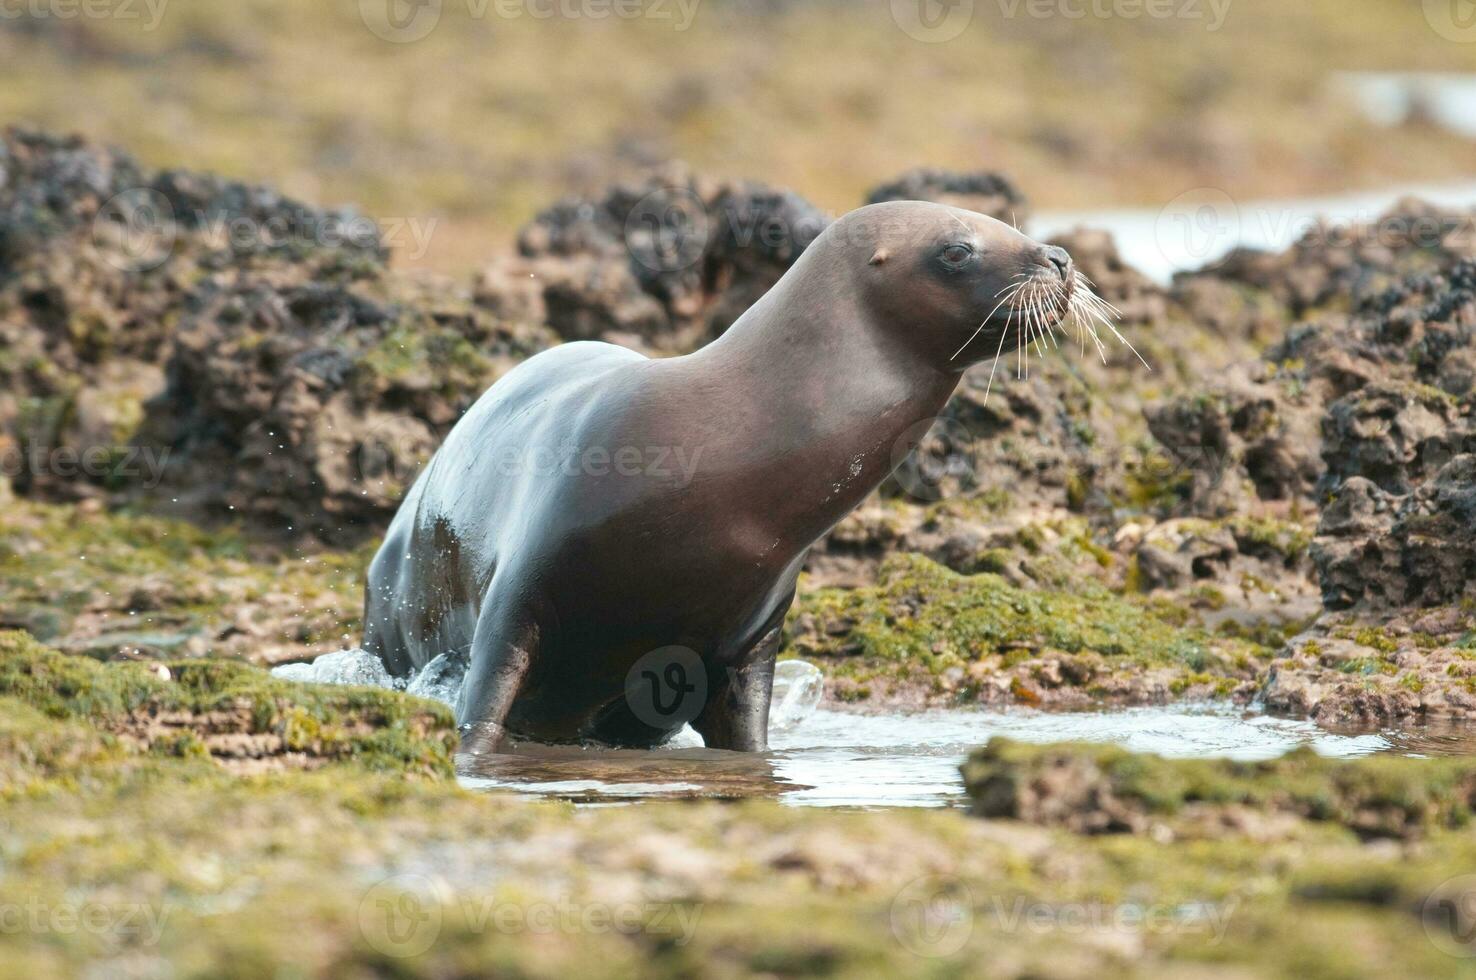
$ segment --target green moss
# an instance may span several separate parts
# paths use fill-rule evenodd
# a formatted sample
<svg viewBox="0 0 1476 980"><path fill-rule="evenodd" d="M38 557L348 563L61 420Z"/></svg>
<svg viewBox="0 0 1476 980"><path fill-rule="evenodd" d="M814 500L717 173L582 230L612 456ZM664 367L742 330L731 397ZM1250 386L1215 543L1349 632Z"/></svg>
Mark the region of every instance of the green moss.
<svg viewBox="0 0 1476 980"><path fill-rule="evenodd" d="M1374 627L1367 627L1356 630L1351 638L1360 645L1374 649L1386 654L1395 652L1398 648L1397 641L1381 629Z"/></svg>
<svg viewBox="0 0 1476 980"><path fill-rule="evenodd" d="M868 661L905 663L933 670L994 655L1009 659L1051 652L1100 656L1120 664L1175 667L1220 675L1234 671L1235 654L1247 652L1241 642L1221 640L1208 633L1170 623L1148 604L1119 597L1101 586L1080 584L1063 591L1019 589L993 573L965 577L918 555L897 555L884 562L877 586L853 590L825 589L801 598L795 615L811 615L819 628L794 640L801 655L838 656L843 649Z"/></svg>
<svg viewBox="0 0 1476 980"><path fill-rule="evenodd" d="M0 620L24 627L65 649L96 649L104 656L117 648L114 637L149 640L144 645L169 648L196 636L197 652L254 653L264 635L276 634L277 642L299 646L307 655L357 632L361 613L363 572L372 554L372 543L351 551L290 554L252 543L233 528L207 530L183 521L126 513L78 513L77 508L15 501L0 509ZM230 628L244 616L255 626L251 634Z"/></svg>
<svg viewBox="0 0 1476 980"><path fill-rule="evenodd" d="M1070 813L1039 797L1052 787L1064 798L1079 800L1080 809L1124 807L1139 814L1173 816L1192 804L1234 805L1293 814L1309 820L1335 823L1364 836L1415 837L1437 829L1465 827L1471 820L1476 802L1476 760L1464 758L1411 759L1384 755L1348 760L1325 758L1306 746L1277 759L1250 763L1219 759L1165 759L1112 746L1079 744L1029 745L997 737L971 755L963 767L964 780L979 812L999 816L1026 816L1056 812L1067 818ZM1021 796L1018 787L1035 786L1035 796ZM1069 778L1051 777L1051 773L1069 774Z"/></svg>
<svg viewBox="0 0 1476 980"><path fill-rule="evenodd" d="M101 664L87 658L57 653L18 632L0 632L0 696L14 698L51 718L88 723L144 742L151 751L174 756L201 756L205 731L225 726L235 734L265 734L280 737L287 751L326 761L351 762L366 769L449 777L456 738L450 712L442 705L381 689L297 684L277 680L264 671L242 663L215 660L178 661L166 665L172 679L165 680L141 663ZM168 730L155 737L155 722L162 715L197 717L210 714L212 721L196 730Z"/></svg>
<svg viewBox="0 0 1476 980"><path fill-rule="evenodd" d="M1236 515L1226 521L1241 551L1253 555L1277 554L1291 562L1298 560L1305 556L1310 548L1313 532L1299 523L1244 515Z"/></svg>
<svg viewBox="0 0 1476 980"><path fill-rule="evenodd" d="M1124 475L1126 495L1122 503L1140 511L1156 512L1170 508L1187 497L1192 486L1193 476L1191 468L1182 465L1160 451L1153 451L1127 469Z"/></svg>

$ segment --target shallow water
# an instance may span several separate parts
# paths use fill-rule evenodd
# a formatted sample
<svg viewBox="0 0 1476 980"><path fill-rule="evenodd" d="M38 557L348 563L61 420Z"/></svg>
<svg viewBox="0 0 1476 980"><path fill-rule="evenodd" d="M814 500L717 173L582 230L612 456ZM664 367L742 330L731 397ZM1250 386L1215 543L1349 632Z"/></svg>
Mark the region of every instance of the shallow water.
<svg viewBox="0 0 1476 980"><path fill-rule="evenodd" d="M1347 757L1386 752L1410 755L1476 754L1476 730L1461 726L1331 731L1306 720L1275 717L1225 705L1182 705L1085 712L1051 712L1021 708L990 710L962 708L880 714L820 709L824 681L818 668L797 659L776 664L770 720L770 752L755 754L708 750L689 728L679 733L668 746L652 751L516 743L459 775L463 786L602 805L658 799L769 797L794 806L853 807L931 807L957 805L964 800L958 768L967 753L997 734L1028 742L1083 741L1109 743L1169 757L1273 758L1304 744L1327 756ZM279 677L304 682L385 686L455 704L461 670L455 662L440 657L409 681L390 678L373 655L350 649L272 671Z"/></svg>
<svg viewBox="0 0 1476 980"><path fill-rule="evenodd" d="M967 753L998 734L1033 743L1072 740L1113 743L1170 757L1221 757L1250 760L1275 757L1303 744L1327 756L1350 757L1388 751L1410 755L1476 752L1473 736L1431 730L1330 732L1309 721L1274 717L1238 709L1208 705L1134 708L1099 712L1063 713L1021 709L998 711L954 709L883 715L817 710L788 730L771 732L769 753L750 755L686 747L647 751L518 745L462 774L461 783L473 789L502 790L592 804L658 799L769 797L794 806L857 807L934 807L960 804L964 798L958 767Z"/></svg>

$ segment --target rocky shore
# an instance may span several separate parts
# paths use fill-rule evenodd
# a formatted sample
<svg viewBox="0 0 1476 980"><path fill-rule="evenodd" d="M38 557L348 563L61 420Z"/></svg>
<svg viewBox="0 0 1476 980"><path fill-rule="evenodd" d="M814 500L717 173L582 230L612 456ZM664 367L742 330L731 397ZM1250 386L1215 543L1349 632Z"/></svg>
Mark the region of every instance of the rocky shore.
<svg viewBox="0 0 1476 980"><path fill-rule="evenodd" d="M459 789L449 776L450 720L443 707L392 692L286 684L246 665L207 660L159 665L105 663L48 650L18 633L0 633L0 881L12 902L0 939L0 976L312 975L434 977L496 970L519 976L992 976L1456 976L1471 952L1468 868L1476 854L1468 829L1476 779L1469 761L1388 758L1339 763L1300 753L1264 763L1172 762L1098 746L989 744L964 766L975 815L954 811L831 812L796 810L760 800L585 809Z"/></svg>
<svg viewBox="0 0 1476 980"><path fill-rule="evenodd" d="M1108 364L1064 350L1033 362L1028 380L971 372L925 445L881 491L815 548L789 628L789 651L813 658L833 674L832 696L856 704L965 702L1077 705L1213 697L1252 701L1330 721L1465 717L1476 705L1472 644L1476 577L1476 268L1466 234L1473 217L1407 201L1366 229L1314 229L1283 255L1243 252L1161 288L1121 262L1108 236L1082 229L1060 240L1123 315L1122 328L1154 369L1116 351ZM374 222L350 210L324 210L202 173L148 170L123 152L33 131L9 130L0 146L0 437L8 505L0 551L0 623L97 658L228 655L271 664L337 648L357 635L357 574L410 479L471 399L520 359L563 340L603 337L665 355L706 343L781 274L828 219L794 191L706 179L674 164L592 199L558 201L522 229L516 255L493 256L472 284L398 272ZM1018 220L1029 213L1024 193L1003 176L919 170L877 187L869 199L928 195Z"/></svg>
<svg viewBox="0 0 1476 980"><path fill-rule="evenodd" d="M828 219L793 190L707 179L680 166L545 210L471 282L400 271L370 220L202 174L145 169L121 151L17 129L0 141L0 654L0 881L46 928L0 928L0 976L79 974L450 976L496 968L518 976L1322 976L1457 975L1470 953L1472 766L1446 759L1170 761L1097 746L990 743L963 766L973 812L802 813L761 800L586 809L459 790L451 774L456 738L445 707L388 690L292 685L263 670L357 643L364 568L405 486L472 398L522 358L564 340L609 338L662 356L707 343L785 270ZM1109 237L1085 228L1062 238L1154 370L1117 351L1107 364L1065 350L1032 362L1029 378L969 376L918 455L813 550L784 650L821 666L831 704L857 711L936 705L1075 707L1216 700L1305 715L1328 727L1460 722L1476 708L1476 260L1457 234L1472 218L1408 202L1352 238L1313 231L1284 255L1242 253L1161 287L1123 263ZM1026 194L1002 176L917 170L874 188L869 199L924 195L1023 221ZM98 928L55 928L55 913L91 908Z"/></svg>

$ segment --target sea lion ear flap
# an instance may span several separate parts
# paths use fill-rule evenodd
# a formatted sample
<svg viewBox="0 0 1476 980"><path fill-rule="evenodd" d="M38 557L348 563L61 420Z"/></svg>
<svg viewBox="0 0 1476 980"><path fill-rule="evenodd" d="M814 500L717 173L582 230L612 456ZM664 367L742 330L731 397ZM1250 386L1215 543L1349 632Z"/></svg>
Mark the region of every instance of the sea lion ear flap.
<svg viewBox="0 0 1476 980"><path fill-rule="evenodd" d="M869 265L876 266L884 264L890 256L890 252L884 247L878 247L869 261Z"/></svg>

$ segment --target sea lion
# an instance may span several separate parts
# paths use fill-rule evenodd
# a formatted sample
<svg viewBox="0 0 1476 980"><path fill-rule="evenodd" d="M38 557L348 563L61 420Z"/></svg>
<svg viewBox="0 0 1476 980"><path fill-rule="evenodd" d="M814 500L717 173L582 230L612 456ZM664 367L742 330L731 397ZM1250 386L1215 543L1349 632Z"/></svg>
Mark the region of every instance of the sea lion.
<svg viewBox="0 0 1476 980"><path fill-rule="evenodd" d="M966 367L1051 332L1085 288L1065 250L1041 244L993 218L934 203L890 202L853 210L817 237L784 276L712 344L685 356L657 360L605 342L572 342L536 355L497 381L460 420L407 494L368 573L365 646L401 676L444 653L464 651L469 663L456 714L466 753L491 752L505 733L540 741L654 747L689 721L710 748L764 750L773 670L783 624L807 550L883 480L950 398Z"/></svg>

